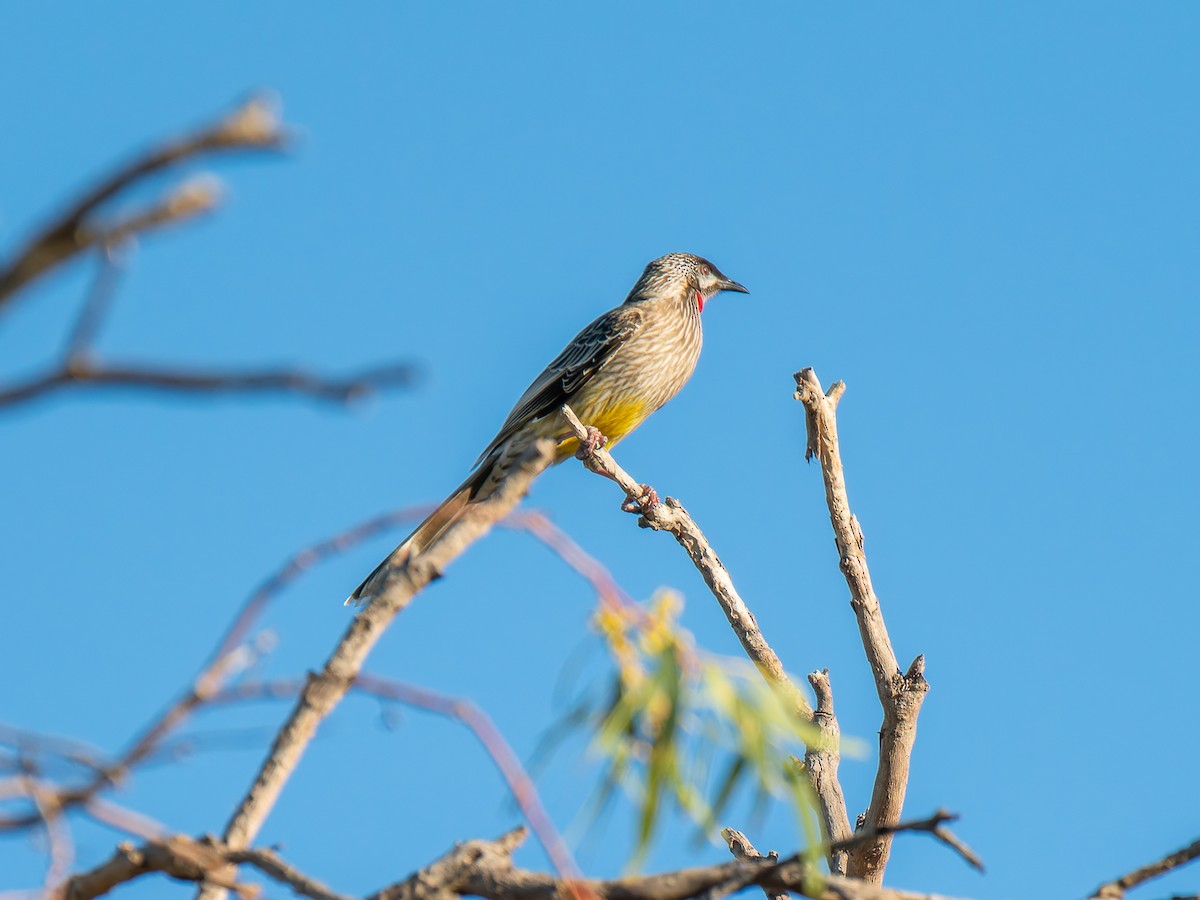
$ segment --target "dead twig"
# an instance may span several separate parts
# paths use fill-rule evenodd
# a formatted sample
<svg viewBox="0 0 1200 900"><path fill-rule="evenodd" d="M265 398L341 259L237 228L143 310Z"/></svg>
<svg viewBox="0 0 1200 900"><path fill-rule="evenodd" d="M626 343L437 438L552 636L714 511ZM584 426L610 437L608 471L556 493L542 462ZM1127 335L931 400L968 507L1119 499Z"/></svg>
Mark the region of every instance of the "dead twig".
<svg viewBox="0 0 1200 900"><path fill-rule="evenodd" d="M807 777L821 801L820 807L823 836L829 846L828 857L831 872L836 875L847 874L848 852L833 847L852 836L845 799L838 777L840 758L840 728L834 713L832 690L828 670L810 672L808 680L813 689L817 703L811 720L819 735L819 740L809 742L806 748L803 766Z"/></svg>
<svg viewBox="0 0 1200 900"><path fill-rule="evenodd" d="M1102 884L1090 895L1089 900L1123 900L1128 890L1200 858L1200 838L1190 844L1159 859L1138 868L1114 880Z"/></svg>
<svg viewBox="0 0 1200 900"><path fill-rule="evenodd" d="M832 845L831 850L838 852L843 852L872 842L881 836L907 832L921 832L928 833L953 850L971 866L981 873L985 871L982 861L974 851L944 825L956 821L960 816L939 809L935 813L923 819L905 821L881 828L860 830L853 835Z"/></svg>
<svg viewBox="0 0 1200 900"><path fill-rule="evenodd" d="M735 829L725 827L721 832L722 837L726 842L730 851L736 859L753 861L764 859L776 862L779 858L778 853L772 851L765 855L761 854L743 833ZM767 888L762 889L768 900L787 900L791 896L785 891L774 891Z"/></svg>
<svg viewBox="0 0 1200 900"><path fill-rule="evenodd" d="M880 731L880 756L871 802L865 817L865 829L877 836L868 843L854 847L849 858L848 875L877 883L882 880L890 849L890 834L885 830L899 822L905 796L919 710L929 687L924 677L924 656L918 656L906 672L901 672L872 585L864 551L863 531L850 509L840 455L835 410L846 386L841 382L834 383L826 395L811 367L795 373L796 397L806 407L807 440L806 459L815 456L820 460L829 512L839 556L839 565L847 582L864 649L874 677L884 719Z"/></svg>

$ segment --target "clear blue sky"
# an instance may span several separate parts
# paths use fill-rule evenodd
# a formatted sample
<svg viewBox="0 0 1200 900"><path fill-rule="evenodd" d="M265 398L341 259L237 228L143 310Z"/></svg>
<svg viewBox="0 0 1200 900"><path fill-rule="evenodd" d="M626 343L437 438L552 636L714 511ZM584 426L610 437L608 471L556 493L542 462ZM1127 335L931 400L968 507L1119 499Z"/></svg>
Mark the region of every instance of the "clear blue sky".
<svg viewBox="0 0 1200 900"><path fill-rule="evenodd" d="M398 358L422 364L424 383L347 412L289 400L167 400L142 396L64 397L0 418L4 605L1 719L115 748L187 681L249 588L297 547L391 507L437 499L459 480L527 382L583 323L622 299L647 259L675 249L703 253L754 293L719 297L706 311L706 350L691 385L618 452L631 473L682 499L706 531L789 669L831 668L843 732L871 740L881 718L835 559L817 468L802 464L803 418L789 376L804 364L850 385L839 416L850 490L898 654L927 653L929 681L907 809L917 815L948 806L990 868L982 879L931 841L901 840L888 873L891 884L985 898L1068 897L1196 837L1196 553L1200 122L1200 8L1190 4L1037 3L826 6L793 3L616 5L216 4L203 6L9 7L0 23L1 243L8 249L74 190L151 138L216 114L252 87L273 87L303 138L291 156L219 164L231 197L219 216L143 243L100 345L112 357L227 364L303 362L333 373ZM327 723L262 835L309 871L346 892L366 892L427 862L458 839L494 835L518 821L491 766L461 728L414 712L387 731L374 704L352 698ZM558 674L588 644L589 589L526 537L500 533L478 547L405 613L371 659L372 671L474 698L526 755L553 714ZM686 594L685 622L709 650L737 653L736 643L696 573L669 538L636 530L611 487L571 463L545 476L532 497L639 598L670 585ZM233 747L140 775L120 798L185 832L218 831L254 771L282 705L204 718L196 729L233 735ZM392 535L312 573L268 617L281 642L265 674L294 674L319 664L348 619L339 601L400 535ZM0 321L5 372L53 355L88 280L78 266L51 279ZM558 757L541 782L554 819L567 826L585 798L595 770L573 750ZM626 807L578 852L589 874L614 874L632 845ZM4 886L39 884L43 859L21 838L0 841ZM654 868L722 859L720 850L668 839L651 855ZM866 759L842 766L852 811L866 806L874 765ZM760 847L793 848L791 820L777 812L754 835ZM78 854L91 862L110 852L117 835L83 827ZM126 896L185 896L186 888L152 882ZM1140 896L1196 889L1195 871Z"/></svg>

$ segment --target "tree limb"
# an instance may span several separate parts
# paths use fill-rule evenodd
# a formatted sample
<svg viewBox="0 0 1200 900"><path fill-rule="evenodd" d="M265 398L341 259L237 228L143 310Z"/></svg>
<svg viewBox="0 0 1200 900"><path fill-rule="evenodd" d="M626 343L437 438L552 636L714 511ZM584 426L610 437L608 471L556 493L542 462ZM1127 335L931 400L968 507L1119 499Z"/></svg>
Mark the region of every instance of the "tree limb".
<svg viewBox="0 0 1200 900"><path fill-rule="evenodd" d="M274 369L235 371L189 369L171 366L140 365L121 365L94 361L84 355L66 359L59 367L20 382L0 387L0 407L14 407L66 390L140 390L203 394L300 394L320 400L345 403L359 399L377 390L412 384L417 378L416 370L412 365L398 364L371 369L343 378L329 378L299 369Z"/></svg>
<svg viewBox="0 0 1200 900"><path fill-rule="evenodd" d="M779 658L764 638L755 618L738 593L729 574L694 521L678 501L670 497L663 503L649 501L658 498L624 471L606 450L598 447L590 452L581 450L580 458L585 467L616 482L641 514L638 523L640 527L670 532L686 551L720 605L746 653L767 681L785 691L800 715L807 721L813 713L807 700L789 678ZM584 447L588 439L588 429L565 404L560 412Z"/></svg>
<svg viewBox="0 0 1200 900"><path fill-rule="evenodd" d="M236 150L276 150L282 148L287 140L272 104L262 97L254 97L218 121L182 137L165 142L122 167L96 185L30 238L26 244L0 271L0 310L10 302L21 289L90 247L112 245L144 231L181 221L212 208L217 199L211 186L187 185L173 192L158 204L106 222L93 215L100 206L147 176L201 156Z"/></svg>
<svg viewBox="0 0 1200 900"><path fill-rule="evenodd" d="M47 900L89 900L146 874L161 873L173 878L232 889L248 900L260 896L259 887L237 883L227 873L230 864L249 864L277 882L288 885L298 894L317 900L350 900L288 865L272 850L233 850L208 838L199 840L182 835L176 835L160 840L147 842L139 846L123 842L109 860L88 872L75 875L46 894Z"/></svg>
<svg viewBox="0 0 1200 900"><path fill-rule="evenodd" d="M864 846L853 849L847 874L877 883L882 880L890 849L890 837L885 830L899 822L905 796L918 713L929 686L923 677L924 657L919 655L906 672L901 673L871 581L863 546L863 533L856 518L851 513L839 449L835 410L846 385L836 381L826 396L811 367L795 373L796 396L805 406L808 440L805 458L819 457L828 507L839 556L839 564L850 590L852 606L883 710L883 722L880 732L880 757L871 800L864 822L866 828L881 835Z"/></svg>
<svg viewBox="0 0 1200 900"><path fill-rule="evenodd" d="M758 885L775 893L790 890L816 900L951 900L936 895L885 888L841 876L824 876L798 855L782 860L764 858L607 881L562 882L547 874L514 868L510 854L525 836L522 828L493 841L474 840L458 845L443 857L406 879L369 896L366 900L447 900L467 894L494 900L555 900L569 891L601 900L686 900L716 889L716 895L730 886Z"/></svg>
<svg viewBox="0 0 1200 900"><path fill-rule="evenodd" d="M755 618L734 587L731 577L694 521L678 501L668 496L664 504L657 502L657 494L637 482L615 462L611 455L600 447L587 452L589 430L565 404L560 411L580 442L580 459L589 470L614 480L640 513L639 526L670 532L686 551L720 605L746 653L766 681L784 691L792 703L798 715L808 722L813 720L814 712L804 696L788 676L779 658L767 642ZM838 840L850 833L844 797L836 777L836 764L808 768L810 782L816 794L829 841ZM831 856L831 868L836 863Z"/></svg>
<svg viewBox="0 0 1200 900"><path fill-rule="evenodd" d="M441 574L445 567L519 503L534 478L553 460L553 441L540 441L525 453L498 490L487 501L474 504L453 528L423 551L388 570L381 588L366 608L356 616L320 673L311 676L287 722L280 730L253 783L226 826L224 840L232 849L244 849L254 840L320 724L346 694L373 647L396 615L403 610L420 590Z"/></svg>

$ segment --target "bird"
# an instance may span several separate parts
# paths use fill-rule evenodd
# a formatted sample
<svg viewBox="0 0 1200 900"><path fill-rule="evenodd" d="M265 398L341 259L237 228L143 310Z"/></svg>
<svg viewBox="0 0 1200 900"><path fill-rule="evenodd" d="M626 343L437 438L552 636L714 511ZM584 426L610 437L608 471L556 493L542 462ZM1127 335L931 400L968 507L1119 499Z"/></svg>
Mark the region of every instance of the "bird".
<svg viewBox="0 0 1200 900"><path fill-rule="evenodd" d="M622 304L601 315L581 330L527 387L473 467L471 473L358 587L345 602L347 606L367 603L382 585L387 572L428 547L458 521L472 503L485 501L504 480L512 465L536 439L557 440L553 463L560 463L578 452L580 444L559 413L566 403L589 429L589 443L597 442L601 434L611 448L678 393L694 372L702 346L701 314L709 300L722 291L750 293L743 285L726 277L713 263L695 254L675 252L650 261Z"/></svg>

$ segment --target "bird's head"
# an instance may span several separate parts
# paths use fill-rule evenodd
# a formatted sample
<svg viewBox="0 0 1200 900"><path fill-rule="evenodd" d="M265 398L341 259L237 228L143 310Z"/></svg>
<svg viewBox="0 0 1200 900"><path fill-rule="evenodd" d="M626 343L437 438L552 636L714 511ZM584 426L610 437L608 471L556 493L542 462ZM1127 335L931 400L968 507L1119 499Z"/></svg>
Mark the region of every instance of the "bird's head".
<svg viewBox="0 0 1200 900"><path fill-rule="evenodd" d="M636 302L666 296L677 296L684 294L694 296L700 311L710 298L723 291L749 292L745 287L723 275L717 267L704 258L689 253L671 253L650 262L628 296L626 303Z"/></svg>

